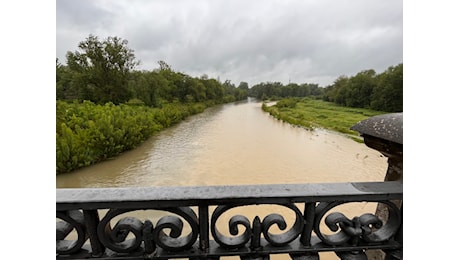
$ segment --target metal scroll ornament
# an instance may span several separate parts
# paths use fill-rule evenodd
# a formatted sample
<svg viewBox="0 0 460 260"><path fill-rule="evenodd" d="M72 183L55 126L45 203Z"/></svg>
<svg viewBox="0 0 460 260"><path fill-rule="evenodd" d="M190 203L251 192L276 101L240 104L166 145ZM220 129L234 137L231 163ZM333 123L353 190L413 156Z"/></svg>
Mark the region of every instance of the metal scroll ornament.
<svg viewBox="0 0 460 260"><path fill-rule="evenodd" d="M266 240L273 246L281 246L286 245L299 236L302 231L303 223L302 213L299 210L294 204L276 204L291 209L295 214L295 222L291 228L282 234L274 234L269 231L272 225L277 225L280 230L285 230L287 227L286 221L282 215L274 213L268 215L261 221L257 215L251 223L247 217L240 215L236 215L231 217L228 224L229 232L232 236L226 236L219 231L216 224L221 215L233 208L251 205L249 204L240 204L236 205L232 205L218 206L213 212L211 220L211 232L216 242L224 248L231 249L235 249L243 247L251 240L251 247L259 247L262 232ZM240 235L237 226L241 226L245 229Z"/></svg>
<svg viewBox="0 0 460 260"><path fill-rule="evenodd" d="M370 243L380 243L390 240L396 233L401 223L401 217L399 209L397 208L395 204L389 201L378 201L387 206L389 215L385 223L376 216L372 214L368 213L349 219L344 214L337 212L333 212L326 216L325 221L326 226L332 231L337 233L330 235L326 235L321 232L320 227L321 220L324 218L325 214L335 207L349 202L343 202L338 201L334 202L323 202L318 205L316 209L314 228L315 232L324 243L335 246L348 244L357 245L361 239Z"/></svg>
<svg viewBox="0 0 460 260"><path fill-rule="evenodd" d="M63 221L56 222L56 253L65 255L75 253L79 251L87 239L86 230L84 222L84 217L82 212L78 210L73 210L69 211L57 211L55 216ZM77 240L67 240L66 237L72 230L76 230L77 236Z"/></svg>
<svg viewBox="0 0 460 260"><path fill-rule="evenodd" d="M101 242L108 248L119 253L128 253L139 249L143 241L145 249L149 253L153 251L156 245L169 251L181 251L190 248L197 239L199 230L197 217L193 210L184 206L183 208L174 208L160 209L162 210L174 213L180 216L188 222L192 230L188 235L182 237L183 225L181 218L174 216L167 216L160 218L154 229L151 221L147 221L143 222L136 218L132 217L126 217L119 220L112 229L110 220L119 215L134 210L128 209L119 210L115 209L109 210L98 226L98 236ZM134 238L127 239L129 233L133 234ZM170 229L169 234L165 233L163 229Z"/></svg>

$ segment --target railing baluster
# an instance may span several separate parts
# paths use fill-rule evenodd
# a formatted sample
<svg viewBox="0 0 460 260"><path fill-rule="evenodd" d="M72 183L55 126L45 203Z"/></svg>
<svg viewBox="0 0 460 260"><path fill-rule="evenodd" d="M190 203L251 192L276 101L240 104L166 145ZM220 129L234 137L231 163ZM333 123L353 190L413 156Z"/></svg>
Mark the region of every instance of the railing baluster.
<svg viewBox="0 0 460 260"><path fill-rule="evenodd" d="M305 203L304 216L304 222L305 220L303 231L301 235L300 242L301 240L302 245L306 246L310 246L312 232L314 223L315 211L315 204L317 203Z"/></svg>
<svg viewBox="0 0 460 260"><path fill-rule="evenodd" d="M207 253L209 248L209 209L207 205L200 205L198 211L199 209L199 225L200 233L199 237L200 249L203 253Z"/></svg>
<svg viewBox="0 0 460 260"><path fill-rule="evenodd" d="M155 241L154 243L153 228L153 224L151 221L147 220L146 220L143 225L142 234L142 238L144 242L145 252L149 254L154 252L156 248Z"/></svg>
<svg viewBox="0 0 460 260"><path fill-rule="evenodd" d="M99 215L97 210L83 210L83 213L85 221L85 225L87 226L87 230L89 237L92 250L92 256L98 257L102 255L105 249L103 245L100 241L97 234L97 227L99 223Z"/></svg>

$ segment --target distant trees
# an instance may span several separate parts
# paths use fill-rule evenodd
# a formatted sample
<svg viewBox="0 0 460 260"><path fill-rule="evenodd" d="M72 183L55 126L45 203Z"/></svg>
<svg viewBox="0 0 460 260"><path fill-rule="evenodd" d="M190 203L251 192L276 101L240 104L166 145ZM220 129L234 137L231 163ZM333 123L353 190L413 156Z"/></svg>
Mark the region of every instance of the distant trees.
<svg viewBox="0 0 460 260"><path fill-rule="evenodd" d="M198 78L173 70L171 66L164 61L158 61L159 68L148 71L140 71L134 70L139 63L136 59L133 50L128 47L128 41L114 36L101 40L96 36L90 36L78 44L79 51L67 52L67 64L61 64L56 58L56 100L87 100L100 104L111 102L115 104L125 103L132 99L152 107L160 107L163 103L178 102L184 103L201 102L213 104L245 99L248 95L259 99L295 97L314 97L333 102L344 106L368 108L376 110L391 112L403 111L403 64L392 66L379 75L372 69L362 71L351 77L341 76L336 79L333 84L324 88L312 83L292 83L285 85L279 82L266 82L257 84L249 88L248 82L240 82L238 88L228 80L222 82L204 75Z"/></svg>
<svg viewBox="0 0 460 260"><path fill-rule="evenodd" d="M399 112L403 111L403 63L390 67L382 73L378 74L372 69L362 71L351 77L344 76L340 76L335 80L333 84L324 88L317 85L319 84L304 83L302 84L292 83L285 85L279 82L266 82L257 84L251 87L248 91L249 95L263 100L293 97L309 97L322 98L323 100L333 102L343 106L362 108L388 112Z"/></svg>
<svg viewBox="0 0 460 260"><path fill-rule="evenodd" d="M206 102L214 104L238 100L246 98L248 94L247 84L237 88L228 80L223 83L205 76L198 78L192 77L183 73L174 71L165 61L158 61L159 69L154 69L150 71L136 71L135 67L140 63L135 59L134 51L129 48L127 41L117 37L109 37L101 41L97 36L91 35L86 39L78 44L79 51L66 53L67 62L65 66L56 59L56 100L88 100L100 104L111 102L115 104L125 103L134 98L147 106L158 107L165 103L176 102L186 103L195 102Z"/></svg>
<svg viewBox="0 0 460 260"><path fill-rule="evenodd" d="M403 111L403 63L394 66L390 66L387 70L380 74L376 74L375 70L366 70L358 73L354 76L350 77L342 76L336 79L334 83L326 88L323 99L327 101L331 101L344 106L365 108L382 111L391 112L399 112Z"/></svg>
<svg viewBox="0 0 460 260"><path fill-rule="evenodd" d="M298 97L305 97L312 96L321 97L325 90L316 84L306 83L299 85L295 83L291 83L285 86L279 82L266 82L264 83L260 83L256 85L249 89L249 95L255 97L259 99L275 98Z"/></svg>

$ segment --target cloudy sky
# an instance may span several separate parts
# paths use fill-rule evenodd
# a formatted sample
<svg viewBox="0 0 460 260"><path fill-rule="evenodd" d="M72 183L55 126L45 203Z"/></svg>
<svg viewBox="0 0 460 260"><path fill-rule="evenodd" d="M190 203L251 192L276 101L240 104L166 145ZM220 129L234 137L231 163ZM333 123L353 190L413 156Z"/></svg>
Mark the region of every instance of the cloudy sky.
<svg viewBox="0 0 460 260"><path fill-rule="evenodd" d="M136 58L142 62L136 69L152 70L158 68L158 61L164 60L175 70L194 76L200 76L204 74L222 81L228 79L237 86L242 81L248 82L250 86L261 82L276 81L286 84L290 82L301 83L316 83L323 87L330 84L341 75L351 76L363 70L373 69L380 73L389 67L403 62L403 5L401 0L334 0L250 0L125 0L57 0L56 5L56 57L65 64L65 52L78 50L77 45L91 34L103 39L109 36L117 36L128 40L128 47L134 50Z"/></svg>

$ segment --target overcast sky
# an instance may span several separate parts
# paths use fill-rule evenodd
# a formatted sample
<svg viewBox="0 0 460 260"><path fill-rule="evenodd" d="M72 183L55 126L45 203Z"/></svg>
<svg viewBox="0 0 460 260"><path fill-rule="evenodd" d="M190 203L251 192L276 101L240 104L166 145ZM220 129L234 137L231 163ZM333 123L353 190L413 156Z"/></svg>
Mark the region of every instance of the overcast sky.
<svg viewBox="0 0 460 260"><path fill-rule="evenodd" d="M158 61L163 60L175 70L194 76L200 76L204 74L222 81L228 79L237 86L242 81L248 82L250 86L261 82L276 81L286 84L290 82L301 83L315 83L326 87L341 75L351 76L363 70L374 69L378 74L389 67L403 62L403 5L401 0L333 0L265 0L261 1L233 0L116 0L56 0L56 56L62 63L66 63L65 55L67 51L76 51L78 43L85 40L91 34L103 39L109 36L117 36L128 40L128 47L134 50L134 54L141 63L136 69L149 70L158 68Z"/></svg>

